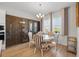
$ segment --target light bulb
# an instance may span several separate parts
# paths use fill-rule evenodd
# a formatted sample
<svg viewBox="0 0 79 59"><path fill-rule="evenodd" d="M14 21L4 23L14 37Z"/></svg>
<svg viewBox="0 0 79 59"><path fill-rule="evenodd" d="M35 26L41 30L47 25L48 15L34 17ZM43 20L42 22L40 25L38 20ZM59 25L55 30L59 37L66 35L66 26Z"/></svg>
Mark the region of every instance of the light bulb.
<svg viewBox="0 0 79 59"><path fill-rule="evenodd" d="M35 16L38 18L43 18L45 16L40 13Z"/></svg>
<svg viewBox="0 0 79 59"><path fill-rule="evenodd" d="M37 18L39 18L39 15L36 15Z"/></svg>

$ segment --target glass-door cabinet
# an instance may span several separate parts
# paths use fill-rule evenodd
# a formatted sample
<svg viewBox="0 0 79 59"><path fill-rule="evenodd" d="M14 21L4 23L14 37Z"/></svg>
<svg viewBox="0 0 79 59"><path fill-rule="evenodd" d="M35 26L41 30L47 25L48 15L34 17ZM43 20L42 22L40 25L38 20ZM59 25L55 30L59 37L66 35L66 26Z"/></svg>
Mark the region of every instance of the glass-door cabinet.
<svg viewBox="0 0 79 59"><path fill-rule="evenodd" d="M29 20L29 31L30 31L34 34L38 32L40 30L39 26L39 22L37 21L33 21Z"/></svg>
<svg viewBox="0 0 79 59"><path fill-rule="evenodd" d="M38 26L37 22L33 22L33 32L36 33L37 31L37 27L38 29L37 24Z"/></svg>

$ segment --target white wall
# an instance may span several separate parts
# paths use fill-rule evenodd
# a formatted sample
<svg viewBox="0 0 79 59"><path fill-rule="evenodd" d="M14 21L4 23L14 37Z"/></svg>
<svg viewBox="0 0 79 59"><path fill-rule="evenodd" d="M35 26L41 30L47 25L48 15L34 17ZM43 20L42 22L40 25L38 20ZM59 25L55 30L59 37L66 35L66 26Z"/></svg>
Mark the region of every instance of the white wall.
<svg viewBox="0 0 79 59"><path fill-rule="evenodd" d="M72 36L77 37L77 33L76 22L76 5L71 5L73 6L69 7L68 14L68 22L69 26L68 24L68 29L69 33L68 31L69 36Z"/></svg>

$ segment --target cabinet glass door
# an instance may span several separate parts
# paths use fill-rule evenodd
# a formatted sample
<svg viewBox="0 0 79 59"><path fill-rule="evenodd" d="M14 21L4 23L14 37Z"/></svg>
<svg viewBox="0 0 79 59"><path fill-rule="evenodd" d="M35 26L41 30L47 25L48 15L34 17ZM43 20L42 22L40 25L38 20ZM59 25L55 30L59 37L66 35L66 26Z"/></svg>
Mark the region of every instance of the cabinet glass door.
<svg viewBox="0 0 79 59"><path fill-rule="evenodd" d="M37 22L34 22L34 31L36 34L37 30Z"/></svg>
<svg viewBox="0 0 79 59"><path fill-rule="evenodd" d="M29 31L32 31L33 33L32 26L33 26L32 21L29 21Z"/></svg>

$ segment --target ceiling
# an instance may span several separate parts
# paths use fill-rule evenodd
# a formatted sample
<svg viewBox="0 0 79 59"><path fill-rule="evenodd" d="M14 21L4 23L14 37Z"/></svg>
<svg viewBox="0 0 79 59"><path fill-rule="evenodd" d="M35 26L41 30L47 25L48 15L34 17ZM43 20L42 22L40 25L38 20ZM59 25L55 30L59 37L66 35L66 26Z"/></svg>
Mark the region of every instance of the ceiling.
<svg viewBox="0 0 79 59"><path fill-rule="evenodd" d="M27 12L31 14L31 15L35 15L39 13L47 14L49 12L54 12L63 8L68 7L77 3L72 2L0 2L0 6L3 6L13 8L27 13ZM41 7L40 5L41 3Z"/></svg>

